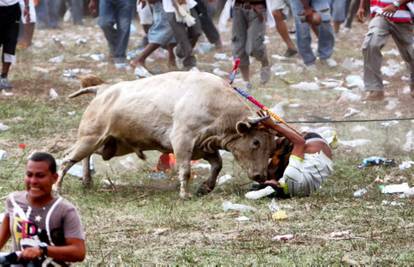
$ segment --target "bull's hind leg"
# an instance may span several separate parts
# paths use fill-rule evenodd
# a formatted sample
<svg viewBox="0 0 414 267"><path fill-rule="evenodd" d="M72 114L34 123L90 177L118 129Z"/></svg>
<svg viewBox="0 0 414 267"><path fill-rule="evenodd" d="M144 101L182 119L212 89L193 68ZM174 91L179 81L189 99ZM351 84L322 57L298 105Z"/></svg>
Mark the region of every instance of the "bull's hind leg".
<svg viewBox="0 0 414 267"><path fill-rule="evenodd" d="M57 183L57 189L60 193L62 187L63 179L68 170L75 164L80 161L86 157L88 157L92 154L101 146L103 142L97 137L93 136L89 136L87 137L83 137L77 141L71 150L69 155L63 161L59 171L59 177Z"/></svg>
<svg viewBox="0 0 414 267"><path fill-rule="evenodd" d="M222 159L218 151L214 152L216 153L208 154L204 157L203 158L209 162L211 166L210 176L209 177L199 188L197 192L197 195L204 195L209 193L215 188L216 182L218 175L222 168Z"/></svg>
<svg viewBox="0 0 414 267"><path fill-rule="evenodd" d="M190 178L191 170L191 161L193 145L192 144L191 139L183 138L184 135L173 135L176 137L180 137L182 138L174 138L172 141L172 146L176 157L178 170L179 174L180 188L180 198L185 199L191 198L191 195L188 190L188 183Z"/></svg>

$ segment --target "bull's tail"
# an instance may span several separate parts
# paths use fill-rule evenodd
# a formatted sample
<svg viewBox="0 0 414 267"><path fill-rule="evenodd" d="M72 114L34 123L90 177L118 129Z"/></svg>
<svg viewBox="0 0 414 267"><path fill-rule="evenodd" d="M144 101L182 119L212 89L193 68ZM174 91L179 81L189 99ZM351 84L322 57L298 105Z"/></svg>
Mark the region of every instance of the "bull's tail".
<svg viewBox="0 0 414 267"><path fill-rule="evenodd" d="M80 78L81 88L81 89L73 93L68 96L69 98L73 98L84 94L91 94L98 95L100 91L108 86L102 79L94 75L87 75Z"/></svg>

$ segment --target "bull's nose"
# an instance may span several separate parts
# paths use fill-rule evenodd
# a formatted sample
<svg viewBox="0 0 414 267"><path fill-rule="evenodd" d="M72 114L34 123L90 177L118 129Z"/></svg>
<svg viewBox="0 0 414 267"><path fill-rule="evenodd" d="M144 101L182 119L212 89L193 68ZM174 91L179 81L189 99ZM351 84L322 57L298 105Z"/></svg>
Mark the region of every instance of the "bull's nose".
<svg viewBox="0 0 414 267"><path fill-rule="evenodd" d="M257 182L261 183L265 181L265 177L259 174L255 175L254 175L252 179Z"/></svg>

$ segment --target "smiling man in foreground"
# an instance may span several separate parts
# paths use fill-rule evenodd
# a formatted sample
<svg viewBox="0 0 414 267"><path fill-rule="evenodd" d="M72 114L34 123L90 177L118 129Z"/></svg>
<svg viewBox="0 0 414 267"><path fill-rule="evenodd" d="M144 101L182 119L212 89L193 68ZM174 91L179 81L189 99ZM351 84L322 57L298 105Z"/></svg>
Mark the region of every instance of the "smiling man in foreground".
<svg viewBox="0 0 414 267"><path fill-rule="evenodd" d="M1 250L11 236L13 243L13 250L16 252L20 251L18 261L23 264L31 262L37 266L43 263L52 263L58 266L67 266L67 262L75 262L84 260L86 251L85 246L85 237L77 210L72 204L60 197L53 196L52 191L53 184L57 181L56 164L55 159L49 154L41 152L37 152L30 156L26 168L26 172L24 180L26 191L13 192L7 197L6 204L6 213L0 227L0 248Z"/></svg>

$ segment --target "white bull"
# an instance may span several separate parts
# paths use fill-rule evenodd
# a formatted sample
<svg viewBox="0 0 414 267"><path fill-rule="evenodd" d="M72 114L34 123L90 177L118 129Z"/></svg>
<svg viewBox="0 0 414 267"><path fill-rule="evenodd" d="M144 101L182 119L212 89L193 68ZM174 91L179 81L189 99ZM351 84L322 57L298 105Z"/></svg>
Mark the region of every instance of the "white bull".
<svg viewBox="0 0 414 267"><path fill-rule="evenodd" d="M211 164L211 172L209 178L199 188L198 193L204 194L214 190L217 177L222 167L222 161L218 149L230 151L251 179L261 182L266 177L268 160L275 145L274 137L263 128L248 122L247 117L252 114L241 98L226 81L212 74L200 72L171 72L144 79L118 83L111 86L106 85L91 102L84 113L79 127L77 141L63 161L58 187L61 188L63 177L70 167L83 159L84 165L84 184L91 184L88 162L92 153L100 153L104 160L134 152L141 158L146 159L142 151L151 150L174 153L176 157L180 184L180 197L185 198L190 196L187 186L190 175L190 161L203 158ZM71 95L73 96L93 92L93 90L86 88Z"/></svg>

